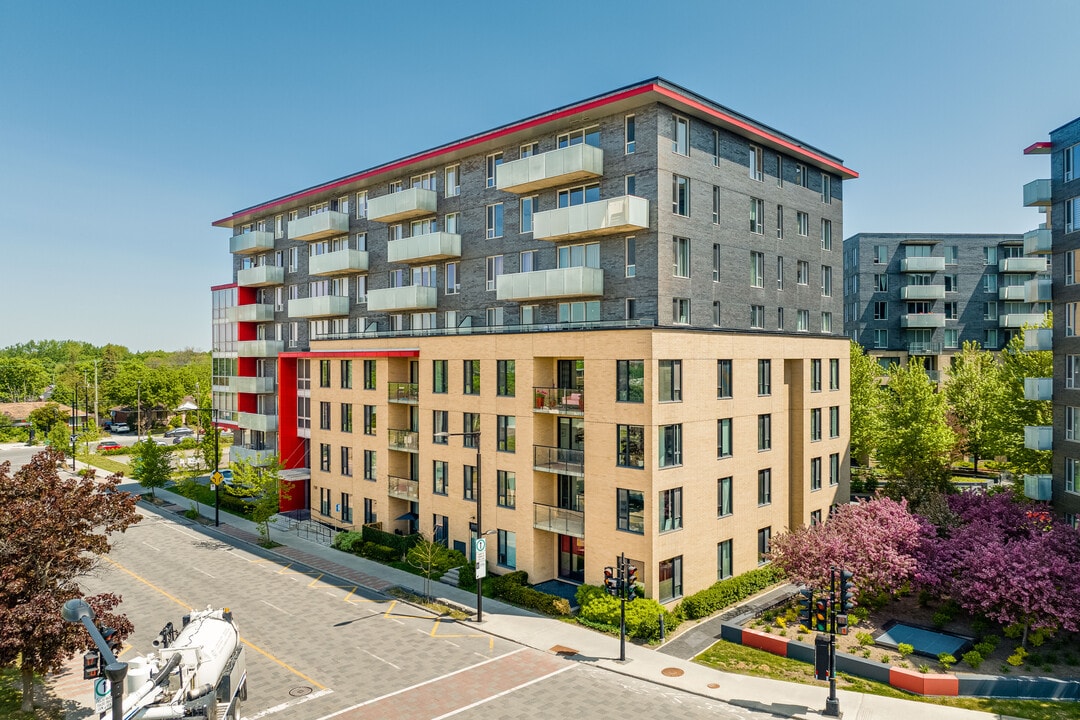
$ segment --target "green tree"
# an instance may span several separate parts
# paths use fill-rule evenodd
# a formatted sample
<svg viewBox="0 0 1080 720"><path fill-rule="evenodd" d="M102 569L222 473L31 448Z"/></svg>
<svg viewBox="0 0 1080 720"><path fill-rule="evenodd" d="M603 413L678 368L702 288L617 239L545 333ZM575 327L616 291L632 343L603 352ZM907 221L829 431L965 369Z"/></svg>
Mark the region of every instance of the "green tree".
<svg viewBox="0 0 1080 720"><path fill-rule="evenodd" d="M1003 386L1001 401L994 430L999 440L999 454L1005 455L1013 472L1017 474L1043 474L1052 472L1052 451L1031 450L1025 446L1024 426L1053 426L1052 401L1030 401L1025 399L1024 379L1029 378L1053 378L1053 351L1024 351L1024 333L1020 332L1013 337L1001 353ZM1052 319L1049 314L1041 327L1052 327Z"/></svg>
<svg viewBox="0 0 1080 720"><path fill-rule="evenodd" d="M982 350L977 342L965 342L961 351L953 356L953 362L945 388L945 396L957 427L958 446L961 451L973 457L974 469L978 470L979 460L993 455L998 445L998 430L1000 422L996 415L1002 409L1002 395L1005 388L1000 364L991 352Z"/></svg>
<svg viewBox="0 0 1080 720"><path fill-rule="evenodd" d="M883 414L883 431L877 457L880 464L890 475L888 494L896 499L907 498L915 511L938 494L950 491L950 456L955 444L955 435L947 423L945 398L930 380L923 366L916 358L912 358L906 366L892 365L889 371L889 380Z"/></svg>
<svg viewBox="0 0 1080 720"><path fill-rule="evenodd" d="M172 450L167 446L161 446L148 439L138 443L134 447L134 452L132 462L132 477L143 486L150 489L152 496L156 496L155 489L164 487L172 478Z"/></svg>
<svg viewBox="0 0 1080 720"><path fill-rule="evenodd" d="M426 597L431 597L430 586L431 580L439 578L455 565L454 559L449 549L421 532L417 542L408 551L406 555L406 562L411 566L418 569L424 577L424 593Z"/></svg>
<svg viewBox="0 0 1080 720"><path fill-rule="evenodd" d="M249 498L250 519L256 523L264 544L270 545L270 525L276 521L280 500L288 500L292 486L280 483L280 464L277 458L273 458L264 465L256 466L244 460L234 461L231 465L233 476L233 483L225 488L226 492L237 497Z"/></svg>
<svg viewBox="0 0 1080 720"><path fill-rule="evenodd" d="M851 407L850 434L851 458L861 465L869 465L870 459L874 456L881 438L882 430L882 409L885 396L880 382L881 368L873 357L869 356L858 343L852 342L850 348L850 403Z"/></svg>
<svg viewBox="0 0 1080 720"><path fill-rule="evenodd" d="M0 402L18 402L36 399L42 394L49 383L50 376L43 363L39 360L16 356L14 357L0 357Z"/></svg>
<svg viewBox="0 0 1080 720"><path fill-rule="evenodd" d="M63 412L58 404L54 402L51 402L30 412L28 418L29 422L33 425L36 431L47 435L54 425L59 424L66 425L69 416Z"/></svg>
<svg viewBox="0 0 1080 720"><path fill-rule="evenodd" d="M71 448L70 427L66 424L60 424L58 423L53 425L46 436L46 442L48 446L56 450L63 455L70 455Z"/></svg>

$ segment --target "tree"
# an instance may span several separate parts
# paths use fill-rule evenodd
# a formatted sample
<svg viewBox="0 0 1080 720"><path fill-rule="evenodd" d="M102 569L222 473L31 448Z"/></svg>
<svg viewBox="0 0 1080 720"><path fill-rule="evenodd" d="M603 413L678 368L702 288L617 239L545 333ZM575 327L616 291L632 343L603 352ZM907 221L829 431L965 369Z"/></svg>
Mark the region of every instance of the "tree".
<svg viewBox="0 0 1080 720"><path fill-rule="evenodd" d="M945 399L928 377L921 363L913 357L906 366L891 365L883 415L883 431L877 457L881 465L890 475L888 492L891 497L908 499L915 511L935 494L950 492L950 456L955 444L955 436L947 424Z"/></svg>
<svg viewBox="0 0 1080 720"><path fill-rule="evenodd" d="M945 395L958 428L959 446L964 453L973 456L974 470L978 471L979 460L992 455L997 444L999 421L995 414L1001 409L1004 389L1001 367L991 352L981 350L977 342L964 342L961 352L953 356L953 363L945 389Z"/></svg>
<svg viewBox="0 0 1080 720"><path fill-rule="evenodd" d="M880 380L880 367L874 359L866 353L858 343L852 342L850 349L850 404L851 408L850 431L851 458L861 465L869 465L870 458L874 456L880 440L882 431L882 406L884 398Z"/></svg>
<svg viewBox="0 0 1080 720"><path fill-rule="evenodd" d="M24 357L0 357L0 402L17 402L35 399L41 395L49 381L49 375L44 366L40 361Z"/></svg>
<svg viewBox="0 0 1080 720"><path fill-rule="evenodd" d="M173 457L171 448L159 445L148 439L136 444L132 465L132 477L143 486L150 489L152 496L156 496L155 489L165 487L172 478L172 465Z"/></svg>
<svg viewBox="0 0 1080 720"><path fill-rule="evenodd" d="M827 522L782 533L772 539L770 559L785 571L791 580L818 588L828 587L830 567L839 566L854 573L853 581L860 595L896 594L914 575L916 570L916 554L921 524L917 517L909 513L906 501L898 502L881 496L872 500L839 506Z"/></svg>
<svg viewBox="0 0 1080 720"><path fill-rule="evenodd" d="M994 428L999 444L999 453L1007 457L1012 470L1018 474L1029 474L1051 473L1052 461L1052 451L1031 450L1025 446L1024 426L1053 426L1052 401L1030 401L1025 399L1025 378L1053 378L1053 351L1024 351L1024 333L1020 332L1013 337L1001 353L1003 388L1000 405L996 413L997 421ZM1051 327L1052 321L1049 314L1041 327Z"/></svg>
<svg viewBox="0 0 1080 720"><path fill-rule="evenodd" d="M448 571L455 563L452 555L448 548L421 533L417 542L408 551L406 555L406 562L411 566L420 570L424 578L424 593L426 597L431 597L430 586L431 580L440 577Z"/></svg>
<svg viewBox="0 0 1080 720"><path fill-rule="evenodd" d="M280 484L280 464L276 458L272 458L267 464L260 466L253 465L244 460L234 461L231 465L233 476L233 483L225 488L228 493L235 496L249 499L250 519L256 523L264 544L270 544L270 524L276 521L280 500L288 500L292 486Z"/></svg>
<svg viewBox="0 0 1080 720"><path fill-rule="evenodd" d="M49 447L55 449L62 455L66 455L70 456L71 452L70 428L65 424L54 424L47 434L47 443Z"/></svg>
<svg viewBox="0 0 1080 720"><path fill-rule="evenodd" d="M29 413L28 420L38 432L47 435L55 424L66 424L68 416L62 411L57 403L51 402L35 409Z"/></svg>
<svg viewBox="0 0 1080 720"><path fill-rule="evenodd" d="M28 464L11 474L10 463L0 464L0 667L20 662L23 711L32 711L33 674L58 670L64 661L74 653L89 648L90 638L81 626L60 620L60 606L68 599L83 596L77 580L97 567L98 557L111 550L110 534L124 531L142 518L135 511L137 497L117 490L120 478L115 475L98 481L91 470L76 478L62 478L56 469L63 455L49 448L35 455ZM95 609L107 613L119 602L119 598L101 596L87 599ZM132 627L120 616L106 615L105 620L125 634Z"/></svg>

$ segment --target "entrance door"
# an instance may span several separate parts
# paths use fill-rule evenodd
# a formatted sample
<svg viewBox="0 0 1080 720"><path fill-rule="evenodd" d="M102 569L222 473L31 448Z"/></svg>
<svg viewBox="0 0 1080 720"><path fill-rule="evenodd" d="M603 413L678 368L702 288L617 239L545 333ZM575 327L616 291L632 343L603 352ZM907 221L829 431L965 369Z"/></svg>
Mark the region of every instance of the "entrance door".
<svg viewBox="0 0 1080 720"><path fill-rule="evenodd" d="M585 561L585 548L583 539L576 538L571 536L559 535L559 577L568 580L579 583L584 583Z"/></svg>

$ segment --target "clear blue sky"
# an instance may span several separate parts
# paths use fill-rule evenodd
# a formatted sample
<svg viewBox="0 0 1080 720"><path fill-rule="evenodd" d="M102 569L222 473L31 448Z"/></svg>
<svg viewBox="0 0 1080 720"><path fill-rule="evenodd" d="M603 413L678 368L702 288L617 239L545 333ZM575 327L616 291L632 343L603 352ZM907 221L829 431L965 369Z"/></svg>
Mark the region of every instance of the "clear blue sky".
<svg viewBox="0 0 1080 720"><path fill-rule="evenodd" d="M1020 204L1022 183L1049 175L1046 156L1023 157L1020 150L1080 114L1075 31L1080 24L1080 4L1071 0L977 1L932 0L807 2L800 0L645 2L202 2L0 0L0 298L0 347L33 339L77 339L144 349L209 348L209 286L231 281L226 231L209 223L243 207L657 74L844 159L862 178L845 183L845 232L1023 232L1036 226L1041 216Z"/></svg>

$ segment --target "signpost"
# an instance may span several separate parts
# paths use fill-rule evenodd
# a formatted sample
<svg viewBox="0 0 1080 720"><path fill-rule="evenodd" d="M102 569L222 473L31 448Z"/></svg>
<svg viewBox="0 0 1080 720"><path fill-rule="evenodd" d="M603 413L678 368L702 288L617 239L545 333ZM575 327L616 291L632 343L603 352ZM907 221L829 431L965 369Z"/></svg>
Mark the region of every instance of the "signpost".
<svg viewBox="0 0 1080 720"><path fill-rule="evenodd" d="M107 712L110 708L110 691L111 687L108 679L103 677L98 679L93 683L94 691L94 706L99 715Z"/></svg>
<svg viewBox="0 0 1080 720"><path fill-rule="evenodd" d="M482 537L474 539L474 552L476 568L475 576L478 581L486 576L486 539Z"/></svg>

